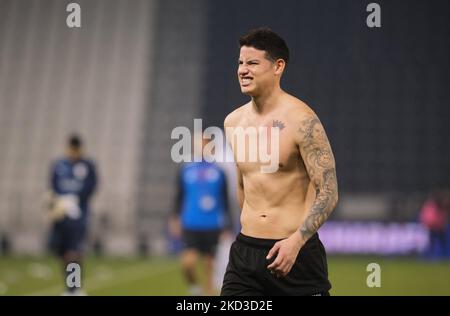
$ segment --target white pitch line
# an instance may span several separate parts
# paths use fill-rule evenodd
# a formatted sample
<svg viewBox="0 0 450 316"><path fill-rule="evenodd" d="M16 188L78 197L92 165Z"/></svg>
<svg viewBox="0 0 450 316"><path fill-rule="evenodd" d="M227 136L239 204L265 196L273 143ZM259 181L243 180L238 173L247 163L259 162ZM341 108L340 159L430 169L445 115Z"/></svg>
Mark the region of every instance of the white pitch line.
<svg viewBox="0 0 450 316"><path fill-rule="evenodd" d="M154 270L150 272L147 270L151 269L151 264L138 264L138 265L125 268L116 272L111 280L106 280L93 276L83 281L83 283L88 284L83 288L87 291L91 291L96 290L118 284L142 278L142 277L149 278L155 277L174 270L179 267L165 267L159 270ZM30 296L35 296L54 295L48 293L55 293L61 290L62 286L58 285L59 286L54 286L25 295Z"/></svg>

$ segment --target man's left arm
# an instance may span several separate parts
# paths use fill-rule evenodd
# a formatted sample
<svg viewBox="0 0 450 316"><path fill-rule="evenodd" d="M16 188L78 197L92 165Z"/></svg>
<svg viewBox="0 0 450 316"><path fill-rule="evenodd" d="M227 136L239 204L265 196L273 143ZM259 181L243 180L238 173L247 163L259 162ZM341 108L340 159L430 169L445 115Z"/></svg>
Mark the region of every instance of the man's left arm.
<svg viewBox="0 0 450 316"><path fill-rule="evenodd" d="M335 160L327 137L324 128L315 114L311 113L303 118L298 131L299 147L300 152L311 182L315 188L316 196L311 208L306 215L305 219L298 231L288 238L275 244L268 254L269 259L278 251L278 255L274 262L267 267L278 275L284 276L288 274L301 248L312 235L314 235L326 220L337 204L338 198L338 189L336 177Z"/></svg>
<svg viewBox="0 0 450 316"><path fill-rule="evenodd" d="M98 183L98 177L97 170L96 166L94 162L90 161L87 165L88 170L88 174L85 180L84 181L81 191L79 192L80 198L88 198L96 191Z"/></svg>
<svg viewBox="0 0 450 316"><path fill-rule="evenodd" d="M336 176L336 170L334 157L327 137L324 129L317 116L311 115L303 121L302 126L298 132L300 136L301 142L299 147L307 172L316 192L316 197L312 206L307 215L305 220L300 229L300 234L304 243L321 227L335 207L338 200L338 188Z"/></svg>

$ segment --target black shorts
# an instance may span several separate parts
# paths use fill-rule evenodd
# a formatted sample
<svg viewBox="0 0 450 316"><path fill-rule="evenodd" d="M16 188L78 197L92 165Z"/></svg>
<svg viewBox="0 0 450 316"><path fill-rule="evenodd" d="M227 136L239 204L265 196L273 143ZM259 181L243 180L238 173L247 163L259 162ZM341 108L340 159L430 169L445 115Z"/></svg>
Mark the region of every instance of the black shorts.
<svg viewBox="0 0 450 316"><path fill-rule="evenodd" d="M67 251L81 252L85 249L83 249L87 233L87 225L86 221L80 220L74 220L66 218L58 222L54 223L50 234L49 245L50 249L57 255L62 257Z"/></svg>
<svg viewBox="0 0 450 316"><path fill-rule="evenodd" d="M214 256L216 251L221 231L219 230L202 231L188 230L183 230L183 241L185 249L193 249L203 254L206 254Z"/></svg>
<svg viewBox="0 0 450 316"><path fill-rule="evenodd" d="M316 233L309 239L301 249L291 270L287 276L279 278L272 274L267 267L274 260L276 256L267 261L266 257L269 251L278 240L264 239L255 238L239 234L236 240L231 247L229 261L224 278L221 293L222 296L239 296L250 295L248 296L277 295L328 295L331 285L328 279L327 263L325 250Z"/></svg>

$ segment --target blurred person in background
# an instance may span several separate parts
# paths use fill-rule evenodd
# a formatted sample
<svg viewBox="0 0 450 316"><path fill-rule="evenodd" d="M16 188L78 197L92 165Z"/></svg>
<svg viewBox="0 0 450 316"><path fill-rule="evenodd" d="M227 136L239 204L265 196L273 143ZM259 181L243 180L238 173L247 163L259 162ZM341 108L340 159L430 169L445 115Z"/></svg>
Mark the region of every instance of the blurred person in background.
<svg viewBox="0 0 450 316"><path fill-rule="evenodd" d="M81 288L71 287L66 284L66 276L73 271L66 271L67 264L76 263L81 266L84 245L87 233L89 214L89 201L97 187L97 177L96 168L92 160L84 157L83 152L82 139L77 135L71 135L68 140L66 156L54 162L51 167L50 178L50 188L52 196L50 208L50 216L53 222L50 236L49 245L52 251L61 258L65 277L64 278L66 289L65 295L83 295ZM83 275L83 269L80 274Z"/></svg>
<svg viewBox="0 0 450 316"><path fill-rule="evenodd" d="M228 238L231 234L232 222L229 206L227 188L227 179L223 170L215 162L206 162L203 148L211 141L196 134L195 138L202 138L201 154L202 160L198 162L185 163L177 174L177 185L176 204L169 218L169 232L173 238L182 240L181 264L184 275L187 282L190 295L218 295L213 284L213 275L216 251L219 244L219 240ZM204 259L203 265L204 269L204 286L200 286L200 278L196 275L197 266L200 256Z"/></svg>
<svg viewBox="0 0 450 316"><path fill-rule="evenodd" d="M429 197L425 202L420 211L420 222L429 230L429 247L426 255L431 258L441 258L446 257L448 249L447 230L450 207L450 199L449 192L445 190L435 190L430 193Z"/></svg>

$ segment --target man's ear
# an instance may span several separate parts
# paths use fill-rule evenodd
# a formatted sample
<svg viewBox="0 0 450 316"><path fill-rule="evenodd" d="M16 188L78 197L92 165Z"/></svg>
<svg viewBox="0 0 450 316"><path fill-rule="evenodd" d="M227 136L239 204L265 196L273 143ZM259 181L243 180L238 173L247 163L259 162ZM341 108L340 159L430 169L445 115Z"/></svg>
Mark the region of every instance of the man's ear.
<svg viewBox="0 0 450 316"><path fill-rule="evenodd" d="M284 60L282 59L277 59L274 64L275 70L275 75L280 76L281 76L284 71L286 64Z"/></svg>

